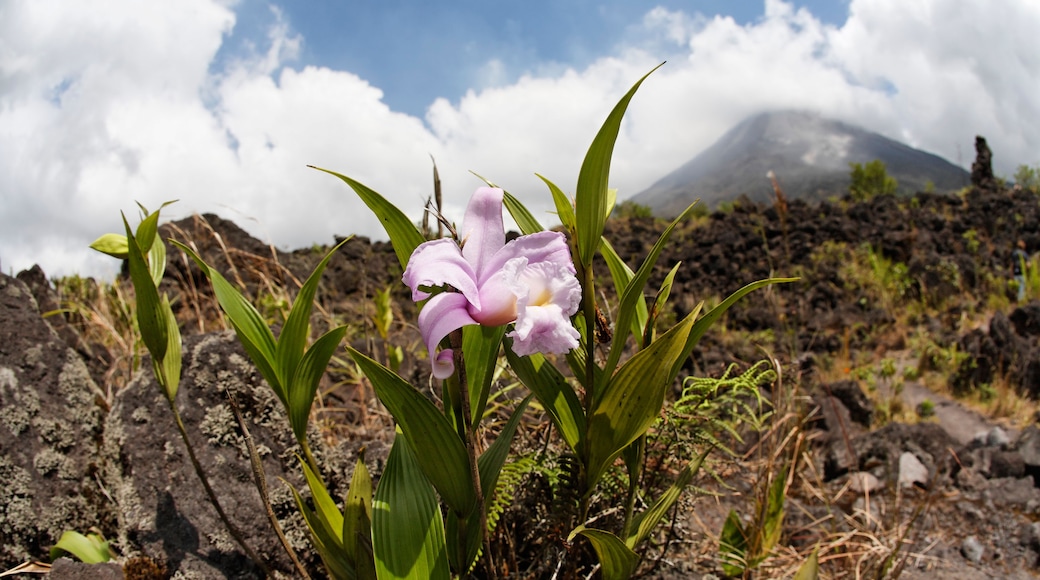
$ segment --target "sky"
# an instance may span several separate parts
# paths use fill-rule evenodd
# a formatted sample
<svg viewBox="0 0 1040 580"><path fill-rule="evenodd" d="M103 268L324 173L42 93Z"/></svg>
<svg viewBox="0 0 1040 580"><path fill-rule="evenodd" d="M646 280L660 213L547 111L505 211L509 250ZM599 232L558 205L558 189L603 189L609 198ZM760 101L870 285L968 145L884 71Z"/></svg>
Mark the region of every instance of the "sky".
<svg viewBox="0 0 1040 580"><path fill-rule="evenodd" d="M121 212L136 224L138 202L151 209L178 199L163 211L164 220L211 212L233 220L257 238L285 250L332 243L335 235L357 234L386 239L378 223L342 181L306 166L320 166L350 176L378 191L416 220L432 187L432 160L436 161L444 189L446 216L459 220L481 174L518 196L547 226L553 222L551 198L536 172L572 194L583 155L610 110L638 79L665 60L638 90L622 126L611 167L611 185L626 199L685 163L746 117L764 110L805 109L864 127L970 167L976 134L988 138L998 175L1011 176L1018 165L1040 163L1040 4L1033 0L819 0L807 1L663 0L658 3L623 0L349 0L177 0L93 0L0 0L0 270L11 275L38 262L48 275L114 276L119 264L87 247L100 234L122 231Z"/></svg>

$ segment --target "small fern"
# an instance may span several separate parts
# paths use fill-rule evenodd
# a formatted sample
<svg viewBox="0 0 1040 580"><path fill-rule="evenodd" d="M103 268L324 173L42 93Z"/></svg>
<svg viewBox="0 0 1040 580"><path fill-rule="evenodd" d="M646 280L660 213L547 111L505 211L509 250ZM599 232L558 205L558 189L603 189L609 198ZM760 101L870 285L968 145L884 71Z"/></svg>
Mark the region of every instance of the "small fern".
<svg viewBox="0 0 1040 580"><path fill-rule="evenodd" d="M776 381L777 375L769 360L761 360L740 374L736 374L737 364L731 364L720 378L690 377L685 379L682 395L667 412L667 421L675 428L674 432L682 439L689 439L692 444L710 444L729 452L713 433L725 432L738 441L743 441L737 430L738 424L745 423L758 432L773 413L764 409L771 404L761 396L761 388Z"/></svg>
<svg viewBox="0 0 1040 580"><path fill-rule="evenodd" d="M537 462L530 456L520 456L513 461L504 465L500 473L487 514L488 535L494 532L501 517L505 510L512 505L515 498L515 494L523 478L534 470Z"/></svg>

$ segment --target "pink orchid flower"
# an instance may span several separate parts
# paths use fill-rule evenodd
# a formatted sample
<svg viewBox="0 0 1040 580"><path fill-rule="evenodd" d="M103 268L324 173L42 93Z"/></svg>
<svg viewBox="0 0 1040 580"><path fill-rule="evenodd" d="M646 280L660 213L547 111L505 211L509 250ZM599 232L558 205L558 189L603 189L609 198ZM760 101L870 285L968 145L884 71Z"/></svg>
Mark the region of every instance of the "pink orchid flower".
<svg viewBox="0 0 1040 580"><path fill-rule="evenodd" d="M435 295L424 305L418 319L421 334L429 352L434 378L445 379L454 372L453 352L448 348L436 354L437 344L450 333L466 325L498 326L515 322L514 329L508 334L513 340L513 352L522 356L534 353L565 353L577 346L579 334L569 321L580 305L581 291L565 237L562 233L545 231L519 237L506 244L503 220L503 193L501 189L484 187L477 190L469 202L460 232L461 246L451 239L445 238L426 242L418 246L410 257L403 276L403 282L411 288L413 301L421 301L431 296L423 288L443 286L449 290Z"/></svg>

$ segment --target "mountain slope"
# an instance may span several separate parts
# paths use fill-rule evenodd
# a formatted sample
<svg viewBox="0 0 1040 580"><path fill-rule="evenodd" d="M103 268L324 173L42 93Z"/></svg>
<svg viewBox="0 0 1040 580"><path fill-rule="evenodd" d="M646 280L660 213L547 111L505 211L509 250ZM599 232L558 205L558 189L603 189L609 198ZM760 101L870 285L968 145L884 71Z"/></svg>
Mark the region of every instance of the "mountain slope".
<svg viewBox="0 0 1040 580"><path fill-rule="evenodd" d="M846 193L849 185L849 163L866 163L877 158L884 162L889 174L898 180L900 192L922 191L930 181L937 191L952 191L969 184L969 173L941 158L860 128L806 112L783 111L757 114L740 123L702 153L632 198L633 202L648 206L658 215L669 217L677 214L696 198L712 208L720 201L735 199L744 193L755 202L771 199L772 191L766 172L774 170L786 195L791 198L821 199Z"/></svg>

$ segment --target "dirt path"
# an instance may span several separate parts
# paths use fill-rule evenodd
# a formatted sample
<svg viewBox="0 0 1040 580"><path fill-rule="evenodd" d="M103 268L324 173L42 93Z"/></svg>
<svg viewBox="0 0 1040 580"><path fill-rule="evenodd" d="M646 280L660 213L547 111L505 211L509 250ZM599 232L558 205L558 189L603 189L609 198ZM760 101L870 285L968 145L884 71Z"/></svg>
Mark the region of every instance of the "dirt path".
<svg viewBox="0 0 1040 580"><path fill-rule="evenodd" d="M948 396L934 392L918 382L905 382L903 386L902 395L904 402L909 408L916 409L919 404L925 400L930 400L934 405L935 418L947 433L961 444L967 444L980 433L987 433L996 426L1000 426L1008 435L1012 442L1018 436L1018 430L1005 424L989 419L978 412L968 408Z"/></svg>

